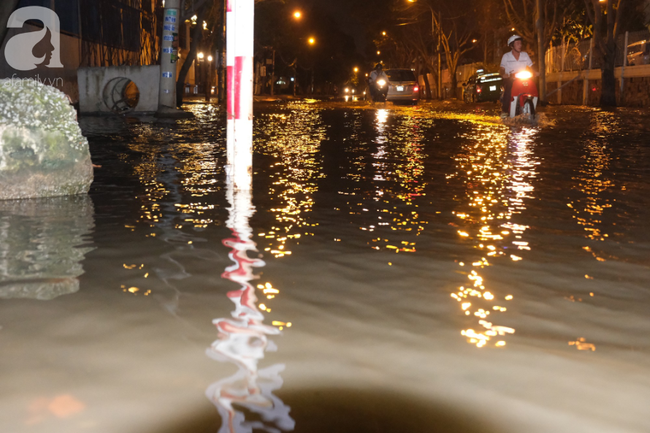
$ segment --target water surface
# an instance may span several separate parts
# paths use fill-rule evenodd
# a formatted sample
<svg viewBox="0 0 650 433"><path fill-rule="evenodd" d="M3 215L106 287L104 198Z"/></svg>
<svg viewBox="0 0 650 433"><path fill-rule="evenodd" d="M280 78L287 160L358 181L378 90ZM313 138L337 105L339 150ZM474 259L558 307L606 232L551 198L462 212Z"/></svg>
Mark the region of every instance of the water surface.
<svg viewBox="0 0 650 433"><path fill-rule="evenodd" d="M229 191L225 184L225 130L222 113L213 105L192 105L197 120L159 122L154 119L82 118L97 170L88 200L30 204L28 208L0 207L1 267L0 294L14 294L21 283L8 265L31 270L29 281L53 285L62 281L74 289L53 291L49 297L3 295L0 304L2 432L350 432L648 432L650 424L645 414L650 400L649 316L650 241L648 116L636 110L550 109L542 126L507 127L488 112L433 112L425 107L356 107L298 102L257 107L255 122L254 190L250 196ZM61 231L70 233L60 247L51 246ZM63 251L62 263L56 256L32 251Z"/></svg>

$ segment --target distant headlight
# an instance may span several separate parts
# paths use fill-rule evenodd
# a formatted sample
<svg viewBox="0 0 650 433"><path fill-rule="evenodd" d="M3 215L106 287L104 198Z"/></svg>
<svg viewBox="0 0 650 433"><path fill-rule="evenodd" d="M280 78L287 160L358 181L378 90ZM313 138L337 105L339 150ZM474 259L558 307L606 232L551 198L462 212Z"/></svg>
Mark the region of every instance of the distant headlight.
<svg viewBox="0 0 650 433"><path fill-rule="evenodd" d="M532 77L532 73L529 71L524 70L517 73L515 75L516 78L524 80L529 79Z"/></svg>
<svg viewBox="0 0 650 433"><path fill-rule="evenodd" d="M380 86L378 87L382 87L386 85L386 81L383 79L381 79L377 81L377 84Z"/></svg>

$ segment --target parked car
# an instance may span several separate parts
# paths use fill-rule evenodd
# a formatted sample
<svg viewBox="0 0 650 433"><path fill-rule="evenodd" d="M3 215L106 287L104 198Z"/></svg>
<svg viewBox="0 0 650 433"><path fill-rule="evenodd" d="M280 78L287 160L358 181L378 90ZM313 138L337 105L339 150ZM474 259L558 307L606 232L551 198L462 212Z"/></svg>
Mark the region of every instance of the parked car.
<svg viewBox="0 0 650 433"><path fill-rule="evenodd" d="M386 100L393 102L401 102L410 103L414 105L419 101L419 88L417 80L413 71L409 69L386 69L384 71L389 80Z"/></svg>
<svg viewBox="0 0 650 433"><path fill-rule="evenodd" d="M499 73L487 73L482 70L478 70L475 74L470 77L467 82L463 84L463 99L466 103L492 101L499 101L500 99L503 82L503 80Z"/></svg>
<svg viewBox="0 0 650 433"><path fill-rule="evenodd" d="M627 65L631 66L635 66L642 65L650 63L650 41L646 40L636 42L628 45L627 50Z"/></svg>

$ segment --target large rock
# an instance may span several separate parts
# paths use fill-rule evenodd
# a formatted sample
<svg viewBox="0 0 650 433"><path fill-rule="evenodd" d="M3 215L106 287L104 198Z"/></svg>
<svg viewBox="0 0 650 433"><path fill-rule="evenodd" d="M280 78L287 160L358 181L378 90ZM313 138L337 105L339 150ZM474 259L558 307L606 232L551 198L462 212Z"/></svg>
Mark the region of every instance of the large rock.
<svg viewBox="0 0 650 433"><path fill-rule="evenodd" d="M53 87L47 86L33 80L4 79L0 81L0 200L68 195L87 193L94 177L87 140L82 134L76 119L76 113L65 94Z"/></svg>
<svg viewBox="0 0 650 433"><path fill-rule="evenodd" d="M90 235L94 226L94 214L92 201L88 195L57 197L37 199L0 201L0 299L27 298L42 300L49 300L61 295L74 293L79 290L79 282L77 277L83 274L82 262L88 252L92 250Z"/></svg>

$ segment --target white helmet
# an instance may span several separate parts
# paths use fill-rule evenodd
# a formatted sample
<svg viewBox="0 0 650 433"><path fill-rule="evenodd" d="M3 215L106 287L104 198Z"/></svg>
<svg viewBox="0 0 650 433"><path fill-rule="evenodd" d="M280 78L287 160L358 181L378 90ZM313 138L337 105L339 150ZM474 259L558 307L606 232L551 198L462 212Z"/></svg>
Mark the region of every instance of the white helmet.
<svg viewBox="0 0 650 433"><path fill-rule="evenodd" d="M508 40L507 45L510 46L511 46L512 43L517 40L522 40L523 43L523 39L521 36L517 35L512 35Z"/></svg>

